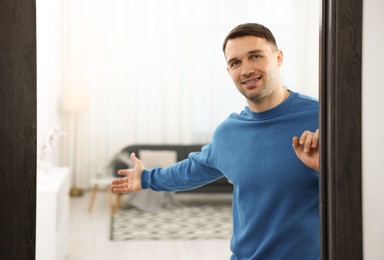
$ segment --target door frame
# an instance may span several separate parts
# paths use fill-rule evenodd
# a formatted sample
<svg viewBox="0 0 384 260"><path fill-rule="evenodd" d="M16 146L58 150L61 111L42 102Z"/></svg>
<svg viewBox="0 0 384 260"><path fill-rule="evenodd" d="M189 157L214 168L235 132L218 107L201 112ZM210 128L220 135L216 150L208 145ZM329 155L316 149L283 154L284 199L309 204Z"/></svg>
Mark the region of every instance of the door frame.
<svg viewBox="0 0 384 260"><path fill-rule="evenodd" d="M362 0L323 0L322 5L320 48L320 135L321 142L320 154L320 201L321 223L321 259L325 260L344 259L363 259L362 216L362 144L361 140L362 120L361 104L362 100Z"/></svg>

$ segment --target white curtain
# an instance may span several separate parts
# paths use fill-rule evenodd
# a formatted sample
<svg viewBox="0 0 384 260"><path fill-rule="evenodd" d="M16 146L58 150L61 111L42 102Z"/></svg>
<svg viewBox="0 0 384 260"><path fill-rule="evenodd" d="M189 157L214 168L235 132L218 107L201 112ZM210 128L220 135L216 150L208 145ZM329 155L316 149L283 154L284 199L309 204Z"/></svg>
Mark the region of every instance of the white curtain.
<svg viewBox="0 0 384 260"><path fill-rule="evenodd" d="M240 23L257 22L264 24L274 32L279 47L285 52L285 63L282 70L285 86L317 97L318 79L319 1L293 0L262 1L256 0L116 0L62 0L63 20L62 93L75 89L86 90L89 94L90 100L88 109L78 115L77 159L74 167L71 155L73 143L69 142L63 147L62 163L72 165L77 173L77 184L81 187L87 187L90 179L100 168L105 167L111 158L124 147L131 144L151 144L168 143L172 144L207 143L216 126L232 112L240 112L246 104L244 99L236 90L227 72L221 48L222 42L229 30ZM63 116L63 126L69 130L71 121L67 116Z"/></svg>

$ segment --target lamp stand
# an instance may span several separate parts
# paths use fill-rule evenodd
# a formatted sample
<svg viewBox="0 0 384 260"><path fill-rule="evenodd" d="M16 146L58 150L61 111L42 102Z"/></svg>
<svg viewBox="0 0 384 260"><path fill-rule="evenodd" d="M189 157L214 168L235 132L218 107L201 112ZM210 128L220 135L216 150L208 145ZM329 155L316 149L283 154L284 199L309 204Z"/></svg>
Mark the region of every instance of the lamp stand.
<svg viewBox="0 0 384 260"><path fill-rule="evenodd" d="M76 186L77 168L77 153L78 147L77 143L78 133L78 125L77 114L75 111L74 116L74 129L73 134L74 132L73 139L74 139L73 146L74 146L73 153L73 185L70 190L69 195L72 197L81 197L83 194L83 190L79 188Z"/></svg>
<svg viewBox="0 0 384 260"><path fill-rule="evenodd" d="M71 188L69 195L72 197L79 197L83 195L83 190L74 186L74 187Z"/></svg>

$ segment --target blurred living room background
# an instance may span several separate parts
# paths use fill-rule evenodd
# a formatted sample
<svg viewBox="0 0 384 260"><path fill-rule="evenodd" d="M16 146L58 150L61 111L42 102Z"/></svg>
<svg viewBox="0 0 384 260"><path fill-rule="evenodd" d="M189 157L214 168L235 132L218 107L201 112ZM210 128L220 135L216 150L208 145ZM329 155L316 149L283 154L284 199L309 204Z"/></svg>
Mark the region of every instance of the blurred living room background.
<svg viewBox="0 0 384 260"><path fill-rule="evenodd" d="M229 30L238 24L251 21L264 24L274 32L279 48L283 50L285 59L282 69L284 83L290 89L314 96L318 94L319 1L292 0L268 1L241 0L235 1L143 0L139 1L71 0L37 0L38 136L38 155L49 132L56 126L69 133L52 152L51 165L72 166L71 145L72 128L70 114L63 110L62 102L65 95L72 92L79 92L87 96L88 106L77 114L77 157L78 185L83 188L89 187L89 181L99 168L106 166L113 156L126 146L132 144L184 144L208 142L216 126L232 112L240 112L246 104L244 99L238 92L227 72L222 49L222 42Z"/></svg>
<svg viewBox="0 0 384 260"><path fill-rule="evenodd" d="M282 72L283 81L286 87L314 97L318 97L319 29L321 8L319 0L276 0L272 1L250 0L111 0L36 0L37 20L37 158L43 157L44 145L51 136L54 128L66 133L50 150L42 167L67 167L76 174L71 176L71 186L75 175L77 186L87 192L91 187L91 180L104 169L115 155L125 147L138 144L158 145L157 144L184 145L208 143L215 127L232 112L240 112L247 103L237 90L227 72L222 47L223 39L232 28L241 23L255 22L267 25L275 35L278 46L284 53Z"/></svg>

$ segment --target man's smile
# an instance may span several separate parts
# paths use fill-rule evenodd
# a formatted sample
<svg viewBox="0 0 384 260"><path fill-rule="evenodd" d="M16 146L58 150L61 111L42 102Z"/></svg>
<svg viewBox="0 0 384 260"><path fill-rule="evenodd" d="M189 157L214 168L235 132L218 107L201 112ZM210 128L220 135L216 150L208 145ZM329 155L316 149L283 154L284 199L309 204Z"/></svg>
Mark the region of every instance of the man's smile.
<svg viewBox="0 0 384 260"><path fill-rule="evenodd" d="M259 76L258 76L246 79L246 80L241 81L242 85L243 85L247 88L252 88L256 87L257 83L259 82L262 77L261 75Z"/></svg>

